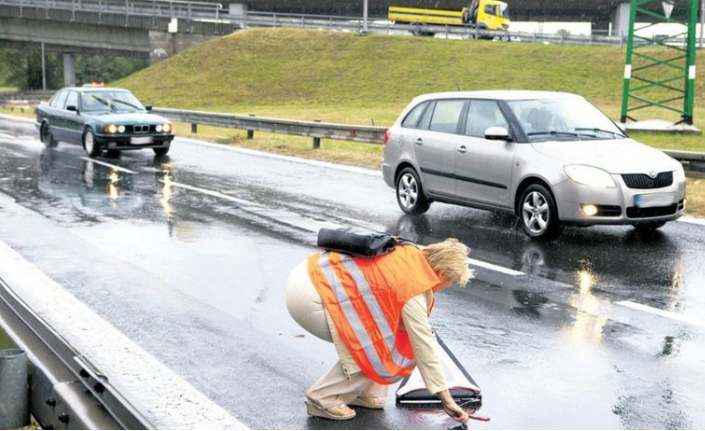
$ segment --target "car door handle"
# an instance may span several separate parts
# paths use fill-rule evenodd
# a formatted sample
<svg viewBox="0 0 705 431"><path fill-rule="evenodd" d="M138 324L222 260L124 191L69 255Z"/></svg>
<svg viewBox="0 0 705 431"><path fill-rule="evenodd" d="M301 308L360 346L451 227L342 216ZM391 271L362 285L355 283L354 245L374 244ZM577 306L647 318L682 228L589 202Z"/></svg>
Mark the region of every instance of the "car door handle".
<svg viewBox="0 0 705 431"><path fill-rule="evenodd" d="M465 145L462 145L458 147L457 150L459 153L463 154L467 152L467 149Z"/></svg>
<svg viewBox="0 0 705 431"><path fill-rule="evenodd" d="M419 138L415 141L416 145L423 145L423 140L422 138Z"/></svg>

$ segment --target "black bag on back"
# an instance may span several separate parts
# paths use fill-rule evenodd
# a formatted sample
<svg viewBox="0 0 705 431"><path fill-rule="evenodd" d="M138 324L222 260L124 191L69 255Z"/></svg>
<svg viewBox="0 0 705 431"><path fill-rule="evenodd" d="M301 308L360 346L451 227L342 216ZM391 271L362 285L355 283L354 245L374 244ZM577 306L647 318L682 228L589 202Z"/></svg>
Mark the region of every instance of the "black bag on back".
<svg viewBox="0 0 705 431"><path fill-rule="evenodd" d="M329 229L323 228L319 230L317 241L318 246L328 251L332 251L359 257L373 257L382 255L391 252L395 246L402 244L414 244L410 242L399 237L384 233L358 228Z"/></svg>

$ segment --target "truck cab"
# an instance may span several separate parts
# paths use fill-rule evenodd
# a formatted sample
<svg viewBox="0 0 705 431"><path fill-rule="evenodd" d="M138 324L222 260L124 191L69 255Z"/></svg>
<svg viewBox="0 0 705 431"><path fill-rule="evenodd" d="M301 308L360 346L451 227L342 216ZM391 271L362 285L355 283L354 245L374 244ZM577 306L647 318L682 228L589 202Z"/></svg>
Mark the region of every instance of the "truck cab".
<svg viewBox="0 0 705 431"><path fill-rule="evenodd" d="M510 22L508 4L504 2L495 0L474 0L468 10L470 19L468 20L482 29L493 30L504 30L508 29Z"/></svg>

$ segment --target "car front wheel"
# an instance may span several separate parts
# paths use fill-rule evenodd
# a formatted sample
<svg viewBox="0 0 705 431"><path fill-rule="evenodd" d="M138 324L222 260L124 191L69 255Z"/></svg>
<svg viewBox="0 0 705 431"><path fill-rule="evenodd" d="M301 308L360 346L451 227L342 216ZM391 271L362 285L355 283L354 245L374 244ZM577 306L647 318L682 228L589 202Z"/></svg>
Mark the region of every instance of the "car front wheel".
<svg viewBox="0 0 705 431"><path fill-rule="evenodd" d="M168 145L167 147L161 148L153 148L153 150L156 156L159 157L163 156L167 154L170 148Z"/></svg>
<svg viewBox="0 0 705 431"><path fill-rule="evenodd" d="M92 129L88 128L84 131L83 138L83 147L87 154L91 157L95 157L99 156L101 152L101 148L99 144L96 140L95 134Z"/></svg>
<svg viewBox="0 0 705 431"><path fill-rule="evenodd" d="M54 138L49 129L49 125L46 122L41 125L40 132L40 139L44 144L46 148L53 148L57 147L58 143Z"/></svg>
<svg viewBox="0 0 705 431"><path fill-rule="evenodd" d="M419 177L414 169L407 167L401 171L397 178L396 185L396 191L397 201L402 211L408 214L421 214L427 212L430 206L430 202L424 194Z"/></svg>
<svg viewBox="0 0 705 431"><path fill-rule="evenodd" d="M521 198L519 212L524 232L531 238L537 240L549 240L554 238L558 235L560 226L555 201L550 191L540 184L532 184L523 191Z"/></svg>

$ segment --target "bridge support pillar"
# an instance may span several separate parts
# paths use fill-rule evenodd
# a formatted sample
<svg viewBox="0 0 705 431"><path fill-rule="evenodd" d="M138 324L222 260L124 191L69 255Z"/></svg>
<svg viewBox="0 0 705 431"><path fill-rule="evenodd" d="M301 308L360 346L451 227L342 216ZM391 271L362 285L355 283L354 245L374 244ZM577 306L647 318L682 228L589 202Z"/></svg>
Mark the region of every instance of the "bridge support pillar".
<svg viewBox="0 0 705 431"><path fill-rule="evenodd" d="M630 1L623 1L618 3L612 17L612 32L611 36L622 37L626 37L629 32L630 12L631 8Z"/></svg>
<svg viewBox="0 0 705 431"><path fill-rule="evenodd" d="M74 54L68 53L63 53L64 78L64 85L68 87L69 86L76 86L76 75L75 58Z"/></svg>

